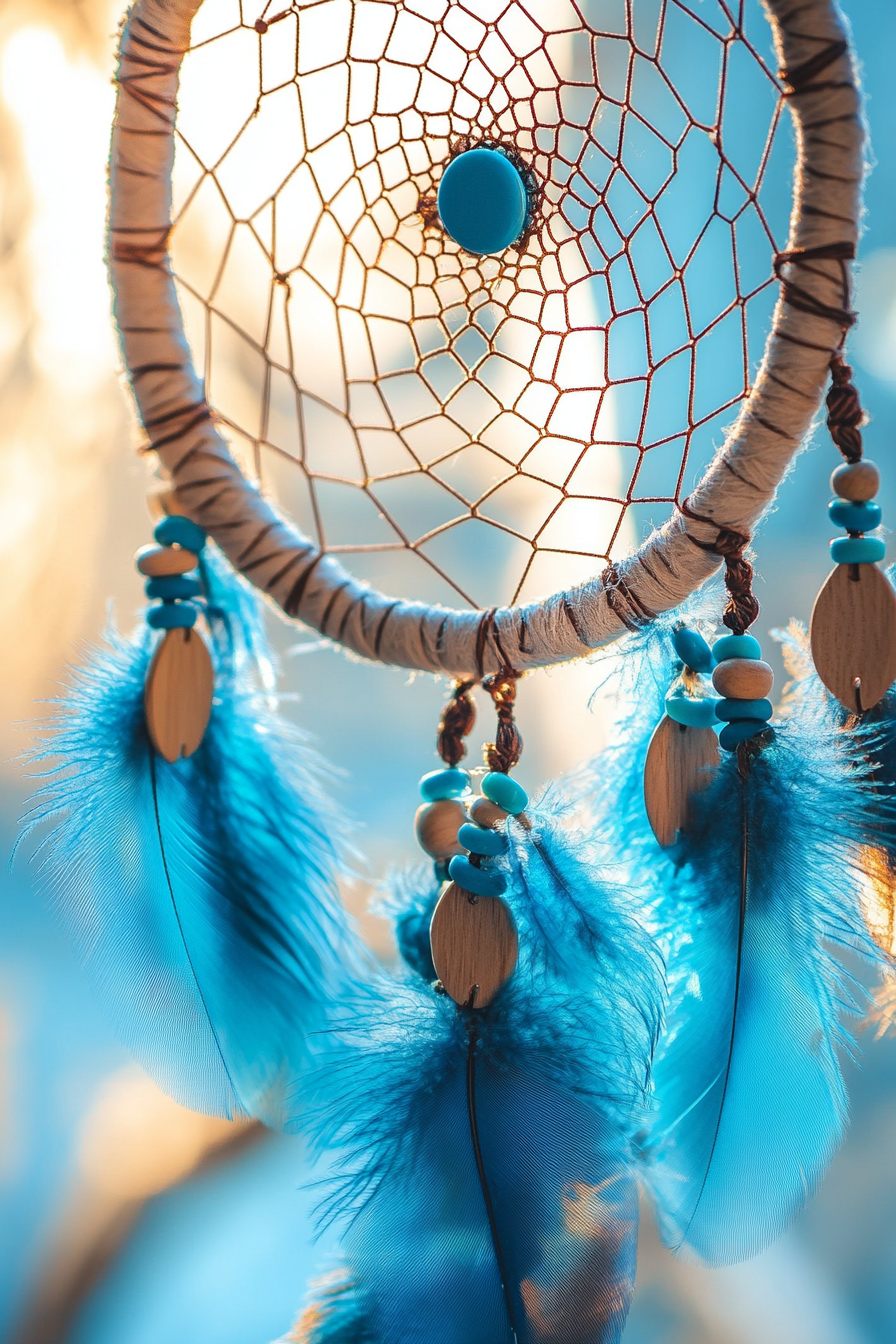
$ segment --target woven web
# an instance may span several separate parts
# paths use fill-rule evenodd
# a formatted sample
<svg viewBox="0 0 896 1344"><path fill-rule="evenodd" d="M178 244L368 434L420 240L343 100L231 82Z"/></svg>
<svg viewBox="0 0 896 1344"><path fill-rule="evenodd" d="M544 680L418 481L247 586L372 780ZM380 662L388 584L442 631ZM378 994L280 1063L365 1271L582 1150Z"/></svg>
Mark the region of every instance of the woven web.
<svg viewBox="0 0 896 1344"><path fill-rule="evenodd" d="M296 6L204 0L183 69L175 171L174 261L189 339L210 400L238 460L320 546L337 553L353 572L398 595L484 606L533 597L589 576L636 545L684 497L734 418L758 365L773 303L772 254L786 232L793 153L773 64L770 31L757 3L692 0L412 0L397 3L339 0ZM518 248L492 259L467 255L440 229L434 193L450 155L481 141L500 143L523 159L538 186L531 226Z"/></svg>

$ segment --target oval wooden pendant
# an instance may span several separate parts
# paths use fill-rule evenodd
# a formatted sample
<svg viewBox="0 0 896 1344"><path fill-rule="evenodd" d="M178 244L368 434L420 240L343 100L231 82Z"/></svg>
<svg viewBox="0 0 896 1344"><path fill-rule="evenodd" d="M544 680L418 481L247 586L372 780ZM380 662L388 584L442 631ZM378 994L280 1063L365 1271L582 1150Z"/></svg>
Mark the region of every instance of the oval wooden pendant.
<svg viewBox="0 0 896 1344"><path fill-rule="evenodd" d="M147 676L144 699L147 727L151 741L162 756L170 762L192 755L200 745L210 717L214 684L214 675L210 654L202 638L195 629L172 629L167 632L155 652Z"/></svg>
<svg viewBox="0 0 896 1344"><path fill-rule="evenodd" d="M876 564L837 564L818 595L812 614L810 628L811 652L819 678L849 712L860 713L871 708L879 702L896 679L896 594L889 580Z"/></svg>
<svg viewBox="0 0 896 1344"><path fill-rule="evenodd" d="M433 915L430 932L432 955L437 974L449 996L459 1005L480 1008L486 1006L513 972L517 961L518 941L515 927L507 905L499 897L477 897L451 882L438 901Z"/></svg>
<svg viewBox="0 0 896 1344"><path fill-rule="evenodd" d="M719 764L720 751L716 734L712 728L695 728L682 725L665 715L654 732L649 745L644 772L644 796L648 818L659 844L667 848L675 843L679 832L685 830L691 798L709 785Z"/></svg>

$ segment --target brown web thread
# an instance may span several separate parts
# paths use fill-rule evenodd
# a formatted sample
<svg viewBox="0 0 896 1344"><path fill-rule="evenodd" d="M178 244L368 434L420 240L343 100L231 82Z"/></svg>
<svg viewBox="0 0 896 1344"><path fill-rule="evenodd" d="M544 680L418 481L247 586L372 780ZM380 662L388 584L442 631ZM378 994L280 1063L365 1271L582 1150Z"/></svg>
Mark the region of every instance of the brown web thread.
<svg viewBox="0 0 896 1344"><path fill-rule="evenodd" d="M638 544L640 527L681 500L749 390L775 300L775 235L786 231L791 152L776 133L789 90L767 61L768 27L758 5L707 0L597 0L589 6L480 0L431 0L374 6L335 0L304 7L204 0L182 77L172 243L185 321L211 404L243 466L295 517L316 548L340 554L355 574L406 595L487 605L525 599L590 576ZM441 231L435 201L440 174L453 153L481 142L501 144L534 181L532 218L520 247L494 259L469 256ZM632 625L646 618L619 588L613 596ZM817 60L806 78L819 79L826 67Z"/></svg>

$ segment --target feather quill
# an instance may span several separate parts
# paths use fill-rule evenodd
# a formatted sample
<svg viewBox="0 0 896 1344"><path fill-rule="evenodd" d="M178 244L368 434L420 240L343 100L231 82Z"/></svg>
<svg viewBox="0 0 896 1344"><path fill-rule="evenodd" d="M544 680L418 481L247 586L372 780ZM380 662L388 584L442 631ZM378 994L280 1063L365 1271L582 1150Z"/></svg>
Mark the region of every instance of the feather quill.
<svg viewBox="0 0 896 1344"><path fill-rule="evenodd" d="M324 1216L344 1220L343 1250L363 1318L377 1344L568 1344L569 1340L607 1344L620 1338L633 1286L637 1227L637 1197L630 1136L641 1121L659 994L657 964L648 940L631 916L625 895L597 878L587 861L576 862L572 842L558 837L555 810L549 806L533 826L542 854L528 835L515 836L503 864L511 879L507 895L520 935L520 959L514 974L487 1009L465 1012L415 978L384 979L370 986L341 1023L320 1073L312 1128L318 1142L338 1149L337 1175L324 1205Z"/></svg>
<svg viewBox="0 0 896 1344"><path fill-rule="evenodd" d="M145 727L142 692L155 637L143 626L130 639L110 630L105 647L93 651L85 667L75 672L34 761L50 764L26 821L26 832L49 822L54 827L41 846L41 882L71 928L118 1030L137 1059L164 1089L185 1105L213 1114L257 1116L274 1125L282 1119L282 1085L307 1063L307 1034L321 1026L324 1003L357 960L356 936L338 900L340 827L321 787L322 767L302 734L279 715L269 695L269 665L254 601L214 558L209 619L215 636L216 696L204 742L191 758L170 764L152 751Z"/></svg>
<svg viewBox="0 0 896 1344"><path fill-rule="evenodd" d="M657 1111L649 1152L649 1177L667 1244L691 1251L709 1264L729 1263L758 1253L781 1232L817 1185L845 1130L847 1098L837 1052L854 1048L843 1017L859 1012L862 992L846 963L851 953L874 963L880 960L862 919L857 858L868 813L868 792L836 734L804 705L759 753L746 744L724 759L713 785L696 800L685 866L666 881L653 915L669 949L670 1005L667 1030L654 1066Z"/></svg>

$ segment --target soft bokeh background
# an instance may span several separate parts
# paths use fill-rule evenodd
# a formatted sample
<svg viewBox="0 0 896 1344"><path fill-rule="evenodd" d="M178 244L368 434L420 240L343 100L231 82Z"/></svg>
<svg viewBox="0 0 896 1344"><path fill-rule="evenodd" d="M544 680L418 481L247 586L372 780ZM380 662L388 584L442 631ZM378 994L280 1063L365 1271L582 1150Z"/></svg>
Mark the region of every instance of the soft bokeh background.
<svg viewBox="0 0 896 1344"><path fill-rule="evenodd" d="M0 882L0 1338L24 1344L207 1344L264 1344L285 1329L301 1303L308 1274L329 1254L327 1244L310 1247L309 1174L300 1143L193 1116L164 1099L128 1061L107 1032L65 943L29 891L29 866L21 861ZM102 629L110 597L125 623L141 601L130 555L147 539L146 468L133 450L138 438L120 377L102 258L107 143L114 98L110 78L119 7L104 0L4 0L0 7L0 619L1 848L10 851L26 788L14 759L30 742L36 701L52 695L66 665ZM714 1273L672 1261L646 1227L628 1344L890 1344L896 1336L896 1045L866 1036L862 1069L850 1071L854 1127L818 1197L782 1242L748 1265ZM287 690L300 693L291 712L314 730L325 753L343 772L339 801L357 818L357 838L375 874L413 854L410 827L417 778L431 763L431 737L444 691L433 679L362 666L315 646L296 654L297 632L278 627ZM858 304L863 319L851 347L872 422L868 452L885 465L896 424L896 111L892 85L896 11L891 0L849 0L847 7L862 60L877 163L869 182ZM762 630L807 613L827 568L827 480L833 452L821 436L799 461L759 539ZM519 717L528 748L520 775L533 784L598 748L604 719L585 707L596 673L579 666L528 682ZM896 472L888 472L882 493L885 517L896 516ZM386 928L365 916L371 940L388 956ZM347 896L360 912L368 894L363 881Z"/></svg>

